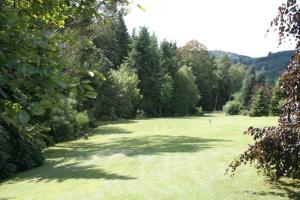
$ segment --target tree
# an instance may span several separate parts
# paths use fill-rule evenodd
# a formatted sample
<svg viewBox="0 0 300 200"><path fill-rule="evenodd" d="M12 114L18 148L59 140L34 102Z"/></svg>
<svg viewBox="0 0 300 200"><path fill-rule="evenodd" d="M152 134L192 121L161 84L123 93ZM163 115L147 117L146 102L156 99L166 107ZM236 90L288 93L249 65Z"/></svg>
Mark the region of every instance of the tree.
<svg viewBox="0 0 300 200"><path fill-rule="evenodd" d="M231 68L231 64L228 55L226 55L217 60L217 68L215 71L217 78L217 89L215 106L215 110L221 110L223 106L229 99L232 92L231 91L231 80L229 74L229 69Z"/></svg>
<svg viewBox="0 0 300 200"><path fill-rule="evenodd" d="M245 133L254 137L255 143L251 145L246 151L230 164L231 171L233 172L243 163L256 163L256 168L273 178L273 180L276 180L283 176L293 178L300 178L300 144L300 101L300 84L299 80L300 72L300 20L299 16L300 8L298 1L288 0L279 7L277 17L272 21L271 26L277 27L279 31L279 44L280 44L291 35L297 43L296 47L297 51L293 56L287 69L281 77L280 86L282 92L284 96L285 102L281 110L279 118L279 125L275 127L256 128L250 127Z"/></svg>
<svg viewBox="0 0 300 200"><path fill-rule="evenodd" d="M111 19L97 26L96 35L96 36L93 40L97 48L99 48L103 50L104 54L104 56L108 58L113 64L113 66L115 69L121 65L127 55L128 55L130 39L124 19L123 20L124 11L121 10Z"/></svg>
<svg viewBox="0 0 300 200"><path fill-rule="evenodd" d="M71 96L77 98L95 98L97 94L89 83L94 79L103 79L103 75L85 60L86 52L77 53L88 46L90 50L90 39L85 31L89 32L90 24L101 21L113 10L129 2L125 0L110 1L106 0L100 1L93 0L89 1L74 0L58 1L29 1L21 0L15 1L5 0L0 2L0 25L1 29L0 40L1 51L0 56L0 121L1 137L0 146L8 147L3 152L0 148L0 154L5 156L0 156L1 179L17 171L25 170L43 164L42 148L46 145L49 138L49 132L53 131L52 127L53 113L62 109L61 102ZM80 61L73 66L76 57ZM65 120L74 124L74 120Z"/></svg>
<svg viewBox="0 0 300 200"><path fill-rule="evenodd" d="M197 105L202 106L202 109L210 111L214 109L215 105L215 90L217 87L216 80L216 76L214 72L215 66L214 59L209 56L207 49L204 45L199 42L194 40L188 42L182 47L178 48L177 52L179 60L181 65L186 65L191 67L196 78L196 84L200 93L202 97Z"/></svg>
<svg viewBox="0 0 300 200"><path fill-rule="evenodd" d="M270 106L270 111L271 115L275 116L279 116L280 112L281 107L282 108L284 100L282 92L280 90L280 86L279 81L280 83L279 78L276 82L275 86L272 91L272 96Z"/></svg>
<svg viewBox="0 0 300 200"><path fill-rule="evenodd" d="M178 71L176 75L175 82L173 101L173 111L175 114L182 115L187 115L192 113L195 109L195 107L199 99L200 98L198 89L196 84L195 83L196 79L191 68L184 65Z"/></svg>
<svg viewBox="0 0 300 200"><path fill-rule="evenodd" d="M160 97L160 75L161 70L160 65L159 55L156 37L151 35L146 27L142 27L139 32L138 36L134 37L131 51L126 62L129 67L137 71L138 76L140 81L138 86L140 90L142 97L141 104L141 108L145 111L147 115L152 116L159 116L160 112L160 106L161 102Z"/></svg>
<svg viewBox="0 0 300 200"><path fill-rule="evenodd" d="M137 74L124 65L120 65L122 66L117 70L111 70L109 79L110 78L112 81L113 87L116 91L117 96L115 99L111 99L111 101L116 101L114 109L115 113L118 117L125 118L130 118L134 117L136 113L136 109L140 98L139 94L139 90L137 87L139 82Z"/></svg>
<svg viewBox="0 0 300 200"><path fill-rule="evenodd" d="M177 48L176 43L169 42L165 40L160 44L160 60L162 73L164 74L168 73L172 78L172 80L175 76L179 68L179 63L177 55Z"/></svg>
<svg viewBox="0 0 300 200"><path fill-rule="evenodd" d="M236 92L240 90L243 84L243 81L246 75L246 66L238 63L239 64L235 64L231 65L230 69L229 70L229 76L232 83L231 86L231 90L232 92Z"/></svg>
<svg viewBox="0 0 300 200"><path fill-rule="evenodd" d="M177 50L176 44L165 40L160 44L160 58L161 72L160 70L161 76L160 74L161 80L161 87L160 91L161 99L161 114L164 115L170 115L172 111L171 110L171 103L174 90L174 80L177 72L179 68L179 64L178 59L176 54Z"/></svg>
<svg viewBox="0 0 300 200"><path fill-rule="evenodd" d="M242 93L241 95L242 101L243 106L248 107L250 104L252 96L254 91L253 89L255 82L255 72L254 68L251 68L247 71L245 79L243 80Z"/></svg>
<svg viewBox="0 0 300 200"><path fill-rule="evenodd" d="M171 114L172 110L171 109L173 93L174 93L174 81L170 75L168 74L164 74L161 81L160 98L161 96L161 114L163 115L167 115L167 116Z"/></svg>
<svg viewBox="0 0 300 200"><path fill-rule="evenodd" d="M267 116L269 113L269 102L265 93L264 89L260 89L256 94L254 98L252 103L250 112L250 116L256 117L257 116Z"/></svg>

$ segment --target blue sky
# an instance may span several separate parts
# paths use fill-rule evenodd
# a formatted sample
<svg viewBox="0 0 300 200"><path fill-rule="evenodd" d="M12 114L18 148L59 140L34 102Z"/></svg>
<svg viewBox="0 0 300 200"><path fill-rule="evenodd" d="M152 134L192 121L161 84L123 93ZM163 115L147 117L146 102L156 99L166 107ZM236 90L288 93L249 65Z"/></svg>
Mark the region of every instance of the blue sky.
<svg viewBox="0 0 300 200"><path fill-rule="evenodd" d="M269 51L276 52L282 50L294 49L294 44L286 43L278 48L278 32L271 32L266 36L267 29L270 27L270 21L276 16L278 7L285 0L134 0L131 6L131 12L124 18L130 32L136 27L145 26L149 27L150 31L154 32L160 41L165 39L177 42L178 46L183 46L188 40L195 39L204 44L210 50L220 50L229 51L249 56L258 57L267 55ZM140 10L136 5L141 4L145 9L145 11Z"/></svg>

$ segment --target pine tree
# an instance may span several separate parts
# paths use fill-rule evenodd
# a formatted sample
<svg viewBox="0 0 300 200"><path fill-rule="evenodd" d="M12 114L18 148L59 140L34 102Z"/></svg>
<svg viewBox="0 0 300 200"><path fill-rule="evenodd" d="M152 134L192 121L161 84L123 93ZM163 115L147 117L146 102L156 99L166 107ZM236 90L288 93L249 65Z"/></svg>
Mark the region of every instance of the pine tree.
<svg viewBox="0 0 300 200"><path fill-rule="evenodd" d="M157 41L155 36L151 36L147 28L146 27L142 27L138 35L134 37L132 44L132 48L126 61L127 65L131 68L136 70L140 81L139 86L138 84L142 97L141 104L141 108L145 111L147 115L152 116L158 116L160 113L160 85L161 75L159 55Z"/></svg>
<svg viewBox="0 0 300 200"><path fill-rule="evenodd" d="M248 107L249 107L254 90L253 89L255 82L255 72L254 68L251 68L246 74L246 76L243 82L242 91L241 97L243 106Z"/></svg>
<svg viewBox="0 0 300 200"><path fill-rule="evenodd" d="M272 97L270 105L270 111L271 115L276 116L278 116L280 112L280 110L284 100L282 99L284 99L282 94L280 90L279 80L278 82L277 80L275 87L273 89L272 93Z"/></svg>
<svg viewBox="0 0 300 200"><path fill-rule="evenodd" d="M251 106L250 115L251 116L267 116L269 113L269 102L264 90L265 89L260 89L256 94Z"/></svg>
<svg viewBox="0 0 300 200"><path fill-rule="evenodd" d="M105 56L106 57L113 63L113 68L117 69L122 63L123 62L125 57L127 57L129 49L130 39L127 29L126 25L123 18L123 11L120 11L118 14L109 21L104 24L99 25L98 28L96 36L94 39L94 44L95 42L96 47L102 49Z"/></svg>
<svg viewBox="0 0 300 200"><path fill-rule="evenodd" d="M217 85L218 83L217 90L215 106L215 110L221 110L223 106L229 100L231 92L231 82L229 74L229 70L231 66L230 60L228 56L227 54L218 60L217 64L217 68L216 72L217 76Z"/></svg>

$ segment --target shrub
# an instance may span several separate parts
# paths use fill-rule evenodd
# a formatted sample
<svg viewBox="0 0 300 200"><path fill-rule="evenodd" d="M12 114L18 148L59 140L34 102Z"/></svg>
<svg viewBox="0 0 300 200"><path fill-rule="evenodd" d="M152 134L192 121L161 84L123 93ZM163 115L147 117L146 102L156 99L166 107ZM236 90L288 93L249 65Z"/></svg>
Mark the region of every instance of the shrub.
<svg viewBox="0 0 300 200"><path fill-rule="evenodd" d="M35 138L28 137L26 134L20 135L17 130L11 127L10 128L6 128L0 124L0 179L6 178L10 176L17 171L22 171L38 166L42 164L44 159L42 152L42 148L39 143L35 141Z"/></svg>
<svg viewBox="0 0 300 200"><path fill-rule="evenodd" d="M243 107L241 103L235 100L231 100L233 101L229 101L224 105L223 110L227 115L238 115L241 111Z"/></svg>
<svg viewBox="0 0 300 200"><path fill-rule="evenodd" d="M78 131L79 130L81 132L86 130L87 128L88 130L89 122L89 117L87 113L87 111L83 111L85 112L80 112L76 114L74 118L75 122L75 125Z"/></svg>

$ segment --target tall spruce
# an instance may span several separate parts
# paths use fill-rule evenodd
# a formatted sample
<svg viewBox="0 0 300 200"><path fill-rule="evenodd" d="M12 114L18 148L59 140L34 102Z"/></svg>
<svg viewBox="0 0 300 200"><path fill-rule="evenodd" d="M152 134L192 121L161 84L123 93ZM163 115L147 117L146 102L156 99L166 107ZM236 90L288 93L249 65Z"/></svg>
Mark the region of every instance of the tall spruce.
<svg viewBox="0 0 300 200"><path fill-rule="evenodd" d="M160 78L161 74L159 54L157 40L153 34L152 37L146 27L141 27L139 34L133 38L131 50L128 57L127 62L128 66L136 70L140 81L138 86L142 95L142 99L140 104L141 108L145 111L148 116L159 116L160 112Z"/></svg>
<svg viewBox="0 0 300 200"><path fill-rule="evenodd" d="M246 76L243 82L241 98L242 99L242 103L245 107L249 107L254 90L255 78L256 77L254 68L251 68L247 71Z"/></svg>
<svg viewBox="0 0 300 200"><path fill-rule="evenodd" d="M102 49L103 52L105 56L106 57L112 62L115 69L119 67L122 63L124 59L128 54L130 41L130 37L128 33L126 25L124 21L123 16L124 13L125 12L121 11L116 14L116 16L100 25L97 27L96 36L94 39L94 44L95 42L96 47Z"/></svg>
<svg viewBox="0 0 300 200"><path fill-rule="evenodd" d="M161 75L161 110L161 114L167 116L171 114L172 110L171 108L172 98L174 90L174 80L177 72L179 68L179 64L178 59L176 54L177 48L176 43L170 42L169 42L165 40L160 44L160 53Z"/></svg>
<svg viewBox="0 0 300 200"><path fill-rule="evenodd" d="M250 116L268 116L269 114L269 101L267 97L264 89L262 88L260 89L259 89L255 95L255 96L251 105Z"/></svg>
<svg viewBox="0 0 300 200"><path fill-rule="evenodd" d="M218 86L217 87L216 99L215 106L215 110L221 110L223 106L229 100L231 93L231 82L229 74L229 70L231 66L231 64L228 55L226 55L217 60L217 70L216 68L217 82Z"/></svg>

